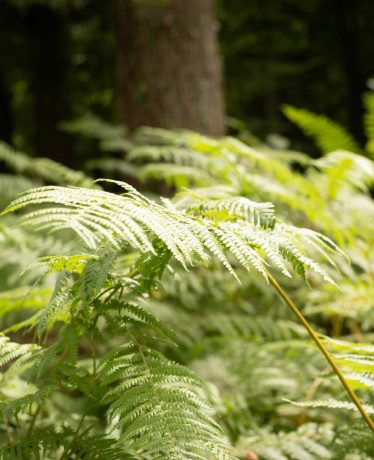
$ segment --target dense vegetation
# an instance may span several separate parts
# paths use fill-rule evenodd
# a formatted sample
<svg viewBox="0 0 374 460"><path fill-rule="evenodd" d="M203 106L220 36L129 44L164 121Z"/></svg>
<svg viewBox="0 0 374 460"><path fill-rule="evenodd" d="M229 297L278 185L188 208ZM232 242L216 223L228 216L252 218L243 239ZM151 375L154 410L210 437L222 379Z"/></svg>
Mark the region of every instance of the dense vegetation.
<svg viewBox="0 0 374 460"><path fill-rule="evenodd" d="M373 1L321 0L267 0L1 0L0 25L0 460L369 460L374 458L374 202L374 65L372 39Z"/></svg>
<svg viewBox="0 0 374 460"><path fill-rule="evenodd" d="M32 159L1 144L0 158L9 171L1 177L3 207L8 205L1 220L1 282L0 309L3 334L1 338L1 458L170 459L369 459L374 456L373 427L374 348L370 343L373 324L373 202L369 194L374 180L374 164L369 158L345 151L334 151L315 161L299 152L272 150L264 144L252 147L232 138L213 139L189 132L142 128L131 139L123 139L120 131L91 118L71 124L69 130L99 138L108 156L87 165L93 171L111 179L94 183L85 173L74 171L45 158ZM119 179L126 176L144 190L144 183L169 195L169 199L143 194ZM125 159L108 153L121 147L126 151Z"/></svg>

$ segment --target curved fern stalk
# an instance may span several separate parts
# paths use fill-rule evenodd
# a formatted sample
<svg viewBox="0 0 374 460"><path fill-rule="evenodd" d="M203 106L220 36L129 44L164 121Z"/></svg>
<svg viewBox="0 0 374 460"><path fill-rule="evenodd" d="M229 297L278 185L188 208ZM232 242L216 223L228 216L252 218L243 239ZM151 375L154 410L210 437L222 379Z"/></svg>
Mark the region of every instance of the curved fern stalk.
<svg viewBox="0 0 374 460"><path fill-rule="evenodd" d="M273 275L266 268L268 279L270 283L302 323L308 332L310 336L326 359L334 372L339 379L352 402L353 402L359 411L363 419L371 430L374 432L374 424L361 402L337 365L334 358L330 353L325 345L313 328L287 294L279 284Z"/></svg>

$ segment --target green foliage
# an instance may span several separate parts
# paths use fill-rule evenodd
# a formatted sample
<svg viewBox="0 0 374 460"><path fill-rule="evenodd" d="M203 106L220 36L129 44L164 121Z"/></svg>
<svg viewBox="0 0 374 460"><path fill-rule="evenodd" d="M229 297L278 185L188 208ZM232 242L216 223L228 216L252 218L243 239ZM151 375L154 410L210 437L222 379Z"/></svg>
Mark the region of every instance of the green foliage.
<svg viewBox="0 0 374 460"><path fill-rule="evenodd" d="M304 109L300 109L286 105L283 109L284 114L294 123L304 131L308 135L312 137L315 141L320 150L324 153L332 152L339 149L359 153L360 151L360 147L350 134L341 126L323 115L316 115Z"/></svg>
<svg viewBox="0 0 374 460"><path fill-rule="evenodd" d="M20 174L25 182L29 176L34 183L53 183L62 184L79 185L88 187L92 187L92 180L86 176L83 172L73 170L48 158L32 158L20 152L16 151L5 143L0 142L0 162L5 164L10 170ZM13 176L14 184L16 184L17 176ZM19 188L15 193L20 192Z"/></svg>
<svg viewBox="0 0 374 460"><path fill-rule="evenodd" d="M324 339L337 364L370 413L373 387L372 312L373 234L370 216L374 216L374 207L368 191L374 180L373 162L354 153L334 152L316 161L294 152L275 152L264 146L251 147L233 138L215 140L193 133L144 128L135 135L126 158L140 179L167 180L175 192L170 198L151 198L123 181L106 180L89 189L71 179L69 187L55 178L50 185L25 190L4 210L0 243L4 254L0 269L5 281L1 283L0 308L4 333L0 341L1 374L0 397L0 458L72 458L153 460L258 458L263 459L342 459L351 454L365 460L374 456L372 434L360 419L355 406L349 402L338 381L304 330L281 304L268 282L270 270L282 283ZM352 265L334 241L338 242L353 261ZM24 270L21 280L15 275Z"/></svg>
<svg viewBox="0 0 374 460"><path fill-rule="evenodd" d="M359 144L345 128L323 115L318 115L307 110L298 108L288 105L283 105L283 112L289 120L296 124L305 134L313 138L321 152L325 154L339 150L343 150L349 152L362 153L362 149ZM367 157L373 157L374 147L374 91L369 91L363 95L363 103L366 110L363 120L364 129L367 140L365 147Z"/></svg>
<svg viewBox="0 0 374 460"><path fill-rule="evenodd" d="M374 92L372 91L364 95L364 100L363 98L365 109L366 109L366 113L364 117L364 124L365 130L368 140L366 146L366 150L372 155L374 155Z"/></svg>

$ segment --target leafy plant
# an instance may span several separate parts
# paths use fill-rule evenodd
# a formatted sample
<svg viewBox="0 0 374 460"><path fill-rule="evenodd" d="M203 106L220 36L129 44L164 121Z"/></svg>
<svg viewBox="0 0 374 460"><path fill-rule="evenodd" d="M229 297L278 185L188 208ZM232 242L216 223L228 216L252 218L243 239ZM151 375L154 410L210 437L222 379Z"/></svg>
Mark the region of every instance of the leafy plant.
<svg viewBox="0 0 374 460"><path fill-rule="evenodd" d="M332 154L316 162L296 153L276 153L263 146L254 149L231 138L216 140L191 133L175 133L154 129L142 129L132 142L126 160L136 164L137 175L165 180L178 192L172 199L153 200L122 181L106 180L102 186L123 192L118 194L93 187L51 185L25 191L7 207L4 218L6 232L15 219L20 241L27 245L48 233L56 253L38 243L33 257L40 257L25 274L24 285L9 284L0 296L4 327L0 353L3 363L0 409L3 415L3 458L113 458L164 459L252 458L341 458L343 445L348 453L359 453L362 459L373 454L367 427L356 419L356 406L372 428L370 397L373 370L370 346L353 343L351 337L340 338L337 322L346 318L343 311L325 309L326 300L341 295L334 285L343 281L354 291L360 272L370 286L373 242L370 222L360 220L374 211L367 189L372 182L374 169L371 161L354 154ZM364 341L365 329L358 312L351 310L352 326L343 324ZM279 294L306 328L301 327L276 300ZM355 421L357 444L343 430ZM329 237L335 238L354 261L351 267L338 247ZM309 345L308 332L332 367L328 368L316 348ZM350 405L336 379L338 375L354 404ZM320 335L332 326L338 341ZM9 271L14 251L5 259L4 270ZM337 428L328 423L330 417L340 417ZM310 291L294 275L299 275L313 287ZM315 326L301 310L314 314ZM293 170L295 162L302 165L303 173ZM353 411L335 413L348 405ZM12 246L8 236L1 244ZM12 272L26 265L18 262Z"/></svg>
<svg viewBox="0 0 374 460"><path fill-rule="evenodd" d="M287 118L297 125L305 134L313 138L321 152L325 154L339 150L343 150L358 153L362 153L363 149L348 131L342 126L325 116L316 114L304 109L297 108L289 105L284 105L283 112ZM363 103L366 110L363 121L364 129L367 140L365 147L367 156L372 157L374 153L374 91L368 91L363 98Z"/></svg>

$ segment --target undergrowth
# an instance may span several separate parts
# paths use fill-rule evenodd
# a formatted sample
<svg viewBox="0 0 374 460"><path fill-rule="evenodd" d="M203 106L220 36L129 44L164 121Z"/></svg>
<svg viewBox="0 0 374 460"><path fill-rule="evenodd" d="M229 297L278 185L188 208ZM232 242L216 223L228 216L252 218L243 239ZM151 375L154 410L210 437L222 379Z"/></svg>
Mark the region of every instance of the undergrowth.
<svg viewBox="0 0 374 460"><path fill-rule="evenodd" d="M371 459L374 455L372 424L374 379L373 314L373 231L374 205L369 193L374 181L374 163L367 158L348 151L334 151L315 161L300 153L271 150L267 145L252 147L232 138L212 139L193 133L143 128L130 140L122 140L121 131L102 126L97 121L78 124L74 129L99 138L108 157L88 165L92 175L99 172L112 178L94 182L86 173L74 171L45 159L33 160L3 144L0 150L0 160L8 172L2 181L2 205L7 206L1 219L0 304L1 321L0 362L2 368L0 392L0 458L73 459L301 459ZM168 192L168 199L141 192L149 182L157 189Z"/></svg>

